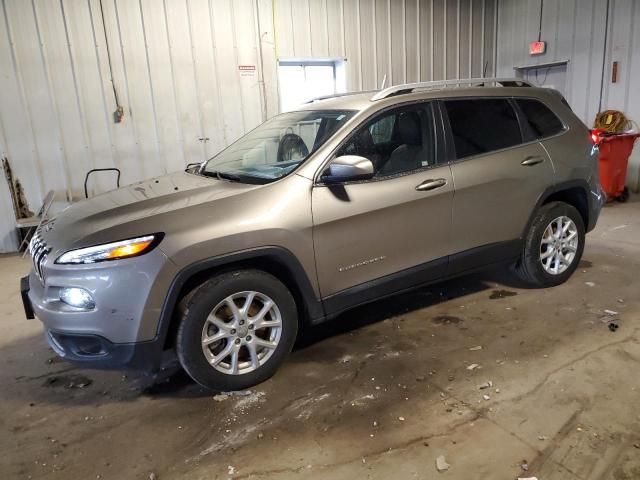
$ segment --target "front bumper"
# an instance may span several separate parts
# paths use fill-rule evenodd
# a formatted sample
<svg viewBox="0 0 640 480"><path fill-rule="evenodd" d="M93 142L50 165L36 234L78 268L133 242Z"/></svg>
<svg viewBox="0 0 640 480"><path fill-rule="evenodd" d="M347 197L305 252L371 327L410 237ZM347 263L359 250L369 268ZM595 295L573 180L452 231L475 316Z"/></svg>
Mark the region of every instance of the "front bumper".
<svg viewBox="0 0 640 480"><path fill-rule="evenodd" d="M82 367L100 369L130 369L150 371L156 371L161 367L163 351L160 341L139 342L128 344L115 344L97 335L87 335L63 333L47 330L45 334L46 340L54 351L63 358L71 362L81 364Z"/></svg>
<svg viewBox="0 0 640 480"><path fill-rule="evenodd" d="M58 354L68 360L81 363L90 368L115 368L156 369L162 364L164 341L158 334L159 312L162 306L163 296L156 292L166 289L165 284L175 268L159 248L137 258L88 265L58 265L51 262L44 265L41 277L32 270L29 276L21 279L21 293L27 319L36 317L44 324L47 341ZM72 307L60 301L60 290L64 287L80 287L91 293L96 308L84 310Z"/></svg>

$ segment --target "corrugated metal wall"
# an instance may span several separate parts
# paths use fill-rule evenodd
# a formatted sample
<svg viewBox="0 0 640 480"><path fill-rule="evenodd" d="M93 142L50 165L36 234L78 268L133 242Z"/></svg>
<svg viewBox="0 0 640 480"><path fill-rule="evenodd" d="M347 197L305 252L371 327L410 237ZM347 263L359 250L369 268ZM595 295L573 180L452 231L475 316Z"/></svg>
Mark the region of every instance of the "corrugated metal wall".
<svg viewBox="0 0 640 480"><path fill-rule="evenodd" d="M31 209L37 211L48 189L55 190L59 208L68 201L83 198L83 180L89 168L120 167L124 184L184 168L186 164L208 158L266 117L278 113L277 58L346 58L347 89L375 89L387 74L387 85L419 80L476 76L494 71L495 53L496 0L0 0L0 155L10 160L15 177L22 182ZM15 249L10 199L4 184L0 192L0 252ZM90 188L99 193L115 186L114 178L104 175L91 182ZM115 124L116 97L125 112L124 122ZM256 74L240 74L238 65L255 65Z"/></svg>
<svg viewBox="0 0 640 480"><path fill-rule="evenodd" d="M208 158L266 117L277 112L277 93L271 0L1 0L0 5L0 151L10 161L14 174L23 184L31 209L36 212L47 190L55 189L59 203L82 198L84 177L89 168L116 167L122 169L122 184L184 168L186 164ZM13 217L7 195L3 194L1 251L9 250L14 243L10 235ZM114 177L102 174L91 185L98 192L115 186ZM237 65L256 65L257 74L240 76ZM124 122L115 124L116 96L125 113Z"/></svg>
<svg viewBox="0 0 640 480"><path fill-rule="evenodd" d="M496 0L276 0L274 16L278 57L302 59L311 57L346 58L347 85L349 90L365 90L378 88L386 74L387 85L436 79L479 77L484 71L493 76L495 61L495 44Z"/></svg>
<svg viewBox="0 0 640 480"><path fill-rule="evenodd" d="M558 60L569 60L566 73L565 95L573 109L587 125L591 126L598 111L608 109L620 110L633 119L640 123L640 91L637 87L640 76L640 0L544 0L542 12L542 40L548 41L547 52L543 55L532 57L528 54L528 44L538 38L541 0L499 0L497 62L498 74L502 76L514 76L514 66L538 64ZM628 185L636 191L640 186L640 148L636 148L630 160L628 175ZM613 61L619 61L618 80L615 84L611 80L611 66Z"/></svg>

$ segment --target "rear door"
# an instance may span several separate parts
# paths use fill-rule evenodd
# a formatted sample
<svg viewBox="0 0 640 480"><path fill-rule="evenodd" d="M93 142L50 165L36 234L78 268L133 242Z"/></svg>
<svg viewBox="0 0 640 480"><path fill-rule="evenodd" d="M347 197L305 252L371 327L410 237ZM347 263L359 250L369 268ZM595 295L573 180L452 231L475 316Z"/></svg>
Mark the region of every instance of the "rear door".
<svg viewBox="0 0 640 480"><path fill-rule="evenodd" d="M542 145L536 140L528 141L528 136L523 135L514 102L507 98L492 97L488 98L460 98L443 100L441 104L445 120L455 193L453 201L451 247L458 255L451 258L449 274L518 255L520 251L519 239L540 196L554 181L554 168Z"/></svg>

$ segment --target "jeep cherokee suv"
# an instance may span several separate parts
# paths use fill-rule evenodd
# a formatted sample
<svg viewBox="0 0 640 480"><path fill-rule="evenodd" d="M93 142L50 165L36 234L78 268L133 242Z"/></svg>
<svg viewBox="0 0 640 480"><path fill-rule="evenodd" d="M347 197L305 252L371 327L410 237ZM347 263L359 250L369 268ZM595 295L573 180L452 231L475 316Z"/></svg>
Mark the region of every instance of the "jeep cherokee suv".
<svg viewBox="0 0 640 480"><path fill-rule="evenodd" d="M76 204L38 229L29 246L35 268L21 283L27 317L37 316L44 323L47 341L60 356L90 367L159 369L163 355L175 353L187 373L200 384L218 390L244 389L270 377L292 349L299 327L327 320L354 306L500 262L512 262L523 279L536 287L562 284L576 269L584 248L585 233L594 228L603 202L597 175L597 150L588 131L558 92L534 87L519 80L482 79L399 85L375 92L364 92L314 100L294 111L273 117L200 166L119 189Z"/></svg>

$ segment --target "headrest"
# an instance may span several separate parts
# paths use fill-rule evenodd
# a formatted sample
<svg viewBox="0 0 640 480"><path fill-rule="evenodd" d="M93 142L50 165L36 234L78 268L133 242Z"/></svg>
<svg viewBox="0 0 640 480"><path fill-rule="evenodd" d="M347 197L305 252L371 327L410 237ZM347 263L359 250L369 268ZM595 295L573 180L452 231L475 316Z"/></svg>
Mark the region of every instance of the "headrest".
<svg viewBox="0 0 640 480"><path fill-rule="evenodd" d="M416 112L405 112L400 114L398 121L398 128L399 140L401 144L414 145L422 145L422 135L420 125L420 118Z"/></svg>

